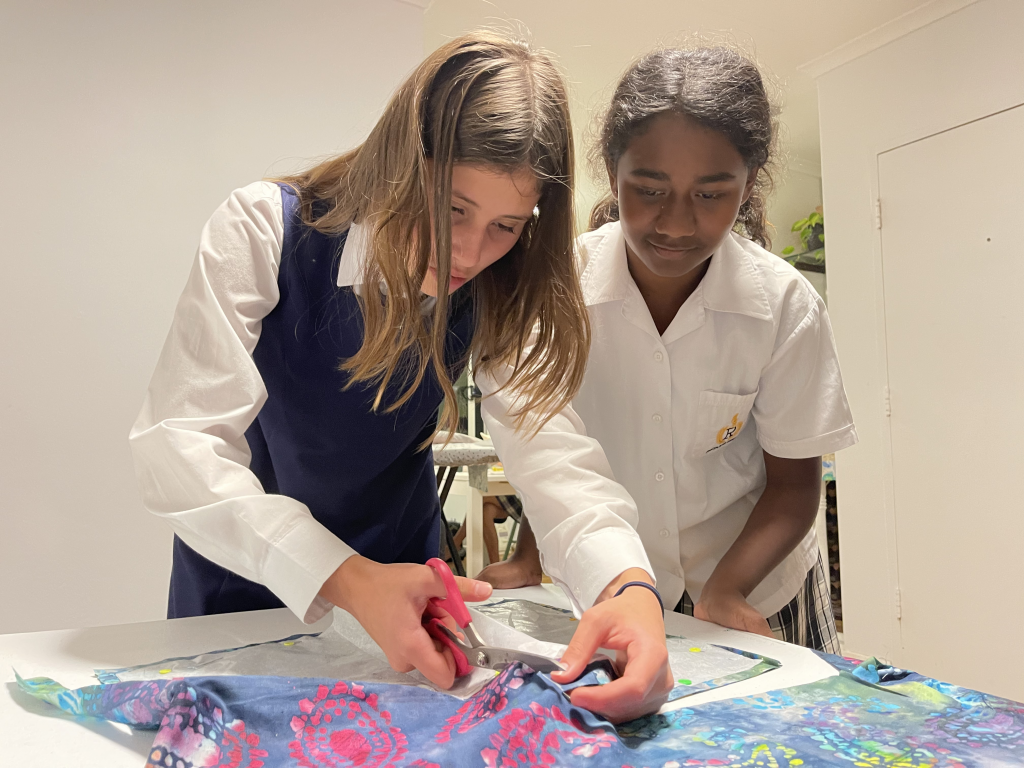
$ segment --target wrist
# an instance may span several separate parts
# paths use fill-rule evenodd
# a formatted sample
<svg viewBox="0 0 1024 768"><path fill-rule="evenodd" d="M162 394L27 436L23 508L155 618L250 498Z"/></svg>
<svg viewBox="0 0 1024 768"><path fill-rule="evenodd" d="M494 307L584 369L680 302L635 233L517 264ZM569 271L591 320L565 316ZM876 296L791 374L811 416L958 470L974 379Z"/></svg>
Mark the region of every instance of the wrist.
<svg viewBox="0 0 1024 768"><path fill-rule="evenodd" d="M373 564L370 560L357 554L346 559L327 580L321 588L319 595L337 607L353 614L353 596L358 593L361 584L365 583L367 567Z"/></svg>
<svg viewBox="0 0 1024 768"><path fill-rule="evenodd" d="M655 597L658 603L660 610L663 614L665 609L664 602L659 591L652 585L645 581L630 581L621 586L614 594L613 597L618 597L624 593L629 588L639 589L647 592Z"/></svg>
<svg viewBox="0 0 1024 768"><path fill-rule="evenodd" d="M643 568L630 568L620 574L607 585L595 601L595 604L602 602L614 596L622 586L630 582L641 581L654 586L655 580Z"/></svg>
<svg viewBox="0 0 1024 768"><path fill-rule="evenodd" d="M721 598L739 598L745 600L749 591L744 589L738 584L733 581L724 578L716 580L713 574L701 591L700 601L705 602L710 599Z"/></svg>

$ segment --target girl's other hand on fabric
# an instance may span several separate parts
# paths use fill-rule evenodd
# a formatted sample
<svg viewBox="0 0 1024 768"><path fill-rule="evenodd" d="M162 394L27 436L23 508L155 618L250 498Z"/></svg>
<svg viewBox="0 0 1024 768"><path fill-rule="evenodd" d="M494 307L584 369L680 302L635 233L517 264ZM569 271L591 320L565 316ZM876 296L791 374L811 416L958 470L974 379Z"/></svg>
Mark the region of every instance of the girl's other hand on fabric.
<svg viewBox="0 0 1024 768"><path fill-rule="evenodd" d="M611 597L619 587L629 581L654 582L643 569L629 569L605 588L593 607L584 613L579 625L562 659L567 669L550 675L556 682L565 684L579 677L599 647L615 650L619 678L603 686L591 686L574 689L570 694L572 704L592 711L615 723L625 722L658 710L674 686L665 639L664 617L660 603L654 594L642 587L630 587L617 597Z"/></svg>
<svg viewBox="0 0 1024 768"><path fill-rule="evenodd" d="M442 689L450 689L454 682L456 665L450 650L429 636L421 624L424 614L442 619L451 630L458 631L455 621L443 611L430 604L430 598L446 596L442 578L429 566L414 564L383 564L355 555L346 560L325 583L320 592L321 596L352 614L384 652L392 668L402 673L417 669L431 682ZM471 579L456 577L463 599L468 602L481 601L490 596L492 589L489 584Z"/></svg>
<svg viewBox="0 0 1024 768"><path fill-rule="evenodd" d="M710 592L705 588L704 593L694 608L694 618L712 622L728 628L754 633L773 638L773 634L766 619L754 608L750 605L739 591Z"/></svg>

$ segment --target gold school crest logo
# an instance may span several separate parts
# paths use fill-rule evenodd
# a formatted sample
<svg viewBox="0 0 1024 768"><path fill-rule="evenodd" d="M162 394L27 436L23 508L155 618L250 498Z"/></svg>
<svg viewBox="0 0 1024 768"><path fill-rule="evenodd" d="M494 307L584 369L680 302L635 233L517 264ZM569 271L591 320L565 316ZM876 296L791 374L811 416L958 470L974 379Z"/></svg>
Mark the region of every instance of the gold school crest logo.
<svg viewBox="0 0 1024 768"><path fill-rule="evenodd" d="M707 453L722 447L734 439L740 432L744 426L744 422L738 420L738 412L732 418L731 423L719 430L716 436L716 445L707 451Z"/></svg>

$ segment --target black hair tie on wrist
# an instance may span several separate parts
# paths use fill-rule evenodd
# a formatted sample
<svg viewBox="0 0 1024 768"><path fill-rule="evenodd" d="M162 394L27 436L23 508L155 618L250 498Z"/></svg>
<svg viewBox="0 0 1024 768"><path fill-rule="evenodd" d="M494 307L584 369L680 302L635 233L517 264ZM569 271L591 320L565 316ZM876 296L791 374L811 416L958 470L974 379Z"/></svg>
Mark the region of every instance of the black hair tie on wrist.
<svg viewBox="0 0 1024 768"><path fill-rule="evenodd" d="M665 609L663 600L658 590L651 584L641 581L630 581L620 587L612 597L619 597L628 587L637 586L645 588L651 591L657 598L663 613Z"/></svg>

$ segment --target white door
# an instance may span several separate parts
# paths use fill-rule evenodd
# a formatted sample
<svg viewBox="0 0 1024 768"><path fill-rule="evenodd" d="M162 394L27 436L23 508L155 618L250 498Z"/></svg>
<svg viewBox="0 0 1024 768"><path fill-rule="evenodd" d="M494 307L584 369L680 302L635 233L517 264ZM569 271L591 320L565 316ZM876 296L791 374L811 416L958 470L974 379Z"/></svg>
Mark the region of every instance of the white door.
<svg viewBox="0 0 1024 768"><path fill-rule="evenodd" d="M1024 384L1024 105L878 155L887 356L891 410L892 471L897 542L902 651L894 663L940 679L1024 701L1024 667L1018 659L1024 636Z"/></svg>

